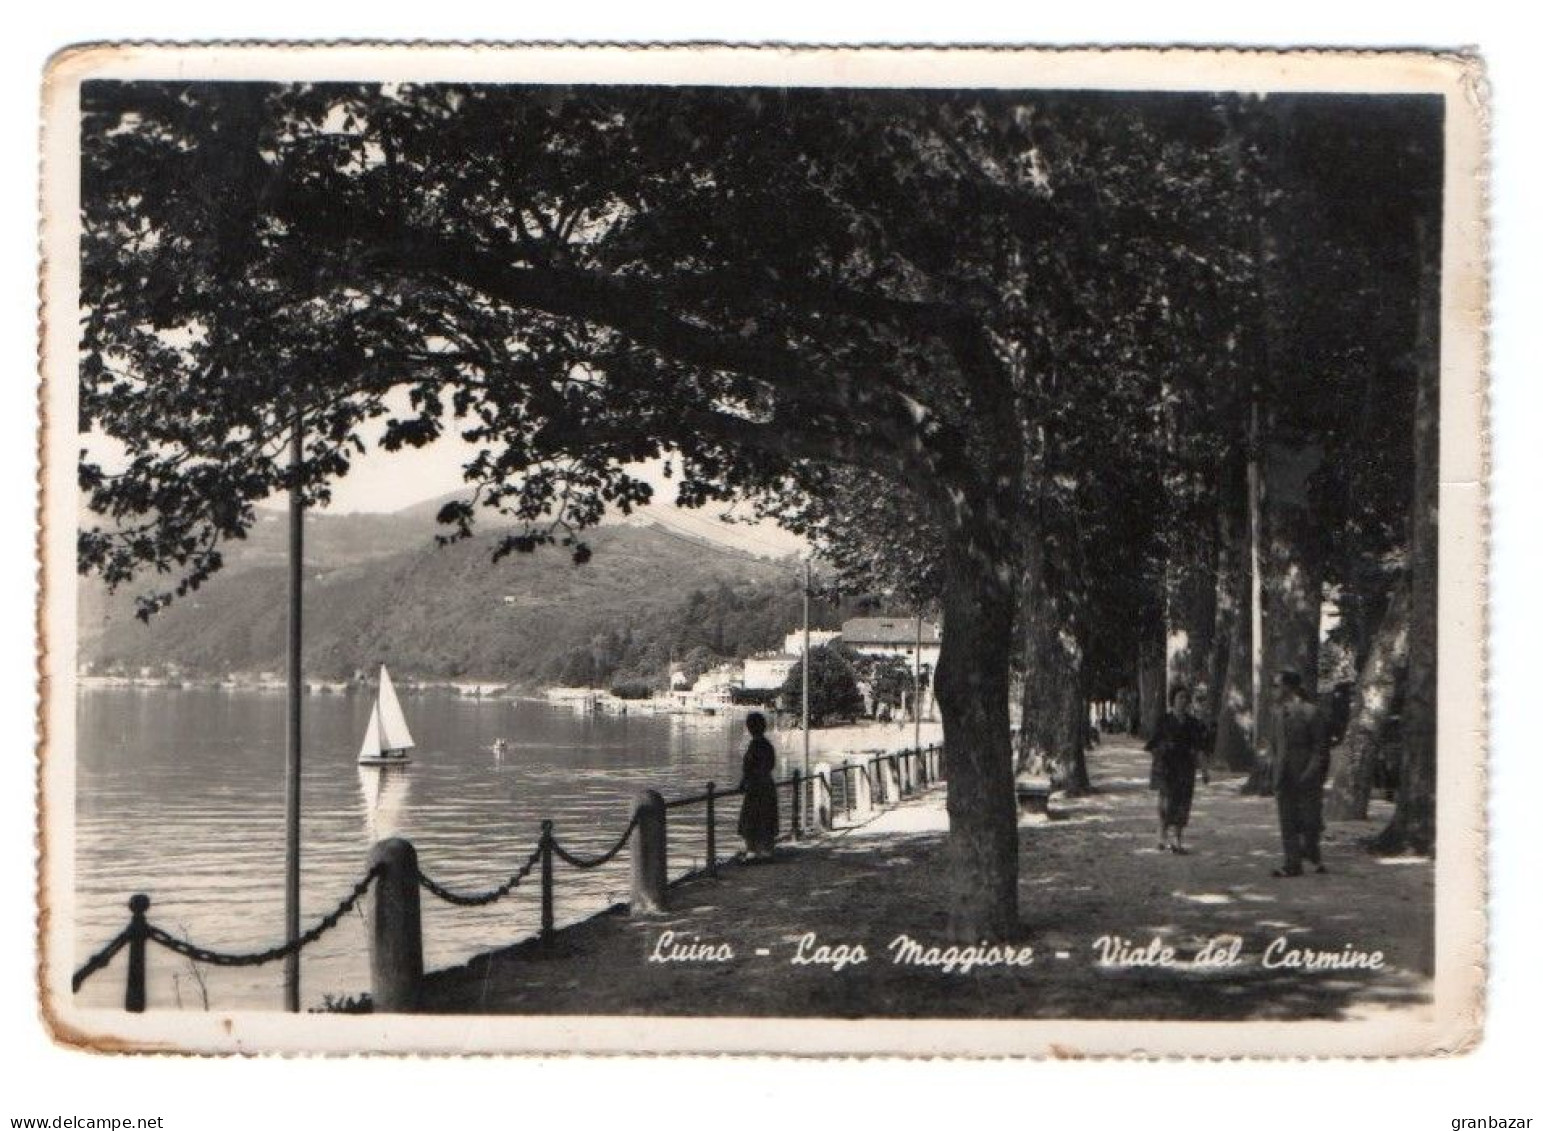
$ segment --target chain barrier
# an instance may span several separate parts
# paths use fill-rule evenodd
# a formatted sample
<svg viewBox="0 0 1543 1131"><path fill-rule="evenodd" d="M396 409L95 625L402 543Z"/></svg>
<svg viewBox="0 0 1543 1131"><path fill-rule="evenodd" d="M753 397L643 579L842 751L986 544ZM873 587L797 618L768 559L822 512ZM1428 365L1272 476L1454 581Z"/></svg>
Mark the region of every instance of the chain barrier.
<svg viewBox="0 0 1543 1131"><path fill-rule="evenodd" d="M556 856L577 869L586 870L599 867L612 860L627 844L638 825L638 817L635 812L631 820L618 841L610 850L597 857L585 859L575 856L562 847L555 837L551 839L551 847Z"/></svg>
<svg viewBox="0 0 1543 1131"><path fill-rule="evenodd" d="M314 942L337 925L365 893L381 872L380 866L376 866L368 871L334 910L293 941L258 952L247 954L234 954L210 950L172 936L160 927L149 926L147 937L177 954L198 962L225 967L241 967L262 965L295 953Z"/></svg>
<svg viewBox="0 0 1543 1131"><path fill-rule="evenodd" d="M306 932L289 942L256 953L238 954L211 950L173 936L160 927L144 923L143 912L150 902L142 896L134 897L144 903L135 909L135 919L79 967L72 976L72 990L78 992L85 981L110 964L119 951L141 937L193 961L223 967L259 966L297 953L337 926L380 876L383 868L378 864L365 873L338 905ZM636 812L617 841L607 852L592 858L578 857L563 847L550 832L550 822L545 822L542 839L522 866L498 887L476 895L454 892L420 871L416 877L420 886L443 901L459 906L484 906L502 899L523 882L540 862L547 861L544 872L549 872L551 855L580 870L595 869L613 860L630 841L640 822ZM865 764L844 766L844 791L851 792L851 771L862 773L872 793L876 784L886 795L889 790L882 774L877 783L871 770L886 760L899 773L894 754L871 759ZM544 932L549 930L550 876L543 874ZM743 791L711 792L696 800L721 800ZM805 780L796 775L775 785L797 789ZM824 774L818 775L829 794L832 783ZM803 800L794 794L794 809Z"/></svg>
<svg viewBox="0 0 1543 1131"><path fill-rule="evenodd" d="M108 965L123 947L134 941L136 930L141 931L143 940L152 941L191 960L217 966L256 966L285 957L302 949L335 927L364 894L380 873L377 867L369 870L331 913L324 917L312 928L292 941L263 951L249 954L232 954L210 950L174 936L158 926L144 923L142 915L149 902L140 895L134 898L144 902L135 908L135 919L78 969L72 977L72 990L77 993L86 980Z"/></svg>
<svg viewBox="0 0 1543 1131"><path fill-rule="evenodd" d="M126 927L117 935L86 961L72 976L72 992L78 992L82 984L95 973L107 966L120 949L130 941L131 927Z"/></svg>
<svg viewBox="0 0 1543 1131"><path fill-rule="evenodd" d="M418 883L433 895L448 903L459 906L484 906L498 901L515 889L531 872L542 856L542 848L538 846L523 865L503 883L487 892L471 895L459 893L445 887L420 871L418 875Z"/></svg>

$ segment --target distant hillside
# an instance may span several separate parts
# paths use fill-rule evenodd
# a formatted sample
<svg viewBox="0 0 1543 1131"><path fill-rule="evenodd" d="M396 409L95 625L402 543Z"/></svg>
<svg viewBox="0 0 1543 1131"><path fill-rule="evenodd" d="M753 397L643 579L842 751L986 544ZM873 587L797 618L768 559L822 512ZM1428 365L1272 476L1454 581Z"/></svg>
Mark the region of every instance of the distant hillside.
<svg viewBox="0 0 1543 1131"><path fill-rule="evenodd" d="M411 509L393 514L328 515L324 513L308 515L305 524L305 558L308 574L386 558L408 550L432 548L438 532L433 513L425 515ZM218 600L232 580L251 571L282 570L287 560L287 519L283 513L263 510L245 539L228 542L221 547L225 560L224 568L193 601L203 603L212 593ZM113 626L133 621L135 586L110 596L103 585L89 577L79 581L79 614L80 649L83 660L96 658L104 634ZM146 588L165 587L168 579L160 578L148 581Z"/></svg>
<svg viewBox="0 0 1543 1131"><path fill-rule="evenodd" d="M793 568L650 526L605 526L587 535L595 556L582 568L556 547L492 562L493 533L441 549L432 545L432 522L408 512L389 516L317 516L307 524L306 667L314 678L343 678L384 661L407 677L477 679L526 683L604 681L620 671L657 674L671 654L702 646L722 656L778 645L798 614L799 596ZM175 603L146 625L134 620L127 595L105 596L95 583L82 582L81 657L99 671L178 665L191 674L283 669L285 632L282 516L264 519L224 572L196 594Z"/></svg>

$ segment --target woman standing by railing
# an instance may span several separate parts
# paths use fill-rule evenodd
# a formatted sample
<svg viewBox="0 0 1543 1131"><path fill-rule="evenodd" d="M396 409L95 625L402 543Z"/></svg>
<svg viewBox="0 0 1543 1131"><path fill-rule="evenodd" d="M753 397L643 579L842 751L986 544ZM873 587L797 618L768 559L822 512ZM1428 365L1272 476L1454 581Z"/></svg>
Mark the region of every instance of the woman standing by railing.
<svg viewBox="0 0 1543 1131"><path fill-rule="evenodd" d="M751 738L744 756L739 789L745 792L737 827L740 836L746 841L746 861L770 861L779 823L778 800L774 776L776 760L775 751L771 743L765 738L766 718L761 712L751 712L744 721Z"/></svg>

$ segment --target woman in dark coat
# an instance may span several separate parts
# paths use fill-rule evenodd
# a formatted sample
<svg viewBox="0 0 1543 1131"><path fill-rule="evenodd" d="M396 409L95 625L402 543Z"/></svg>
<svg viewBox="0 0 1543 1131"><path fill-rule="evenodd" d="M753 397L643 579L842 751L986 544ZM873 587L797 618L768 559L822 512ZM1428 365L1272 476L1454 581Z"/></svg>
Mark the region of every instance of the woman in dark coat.
<svg viewBox="0 0 1543 1131"><path fill-rule="evenodd" d="M1189 819L1197 771L1209 782L1209 771L1202 763L1206 755L1205 729L1199 720L1189 713L1190 692L1182 686L1176 686L1170 694L1170 710L1162 716L1146 750L1153 755L1151 785L1159 791L1159 810L1160 826L1159 851L1170 851L1182 855L1189 851L1183 847L1183 833ZM1170 847L1169 831L1173 833Z"/></svg>
<svg viewBox="0 0 1543 1131"><path fill-rule="evenodd" d="M745 791L737 827L740 836L745 840L747 860L771 859L779 823L778 799L774 778L776 759L774 748L765 737L766 719L759 711L746 716L745 725L752 736L744 756L739 790Z"/></svg>

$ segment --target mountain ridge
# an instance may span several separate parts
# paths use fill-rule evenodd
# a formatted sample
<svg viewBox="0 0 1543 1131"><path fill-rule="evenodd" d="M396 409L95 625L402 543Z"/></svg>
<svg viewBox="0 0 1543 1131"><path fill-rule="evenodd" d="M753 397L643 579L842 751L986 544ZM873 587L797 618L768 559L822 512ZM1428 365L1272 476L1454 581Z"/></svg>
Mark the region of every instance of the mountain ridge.
<svg viewBox="0 0 1543 1131"><path fill-rule="evenodd" d="M560 546L492 561L497 530L440 548L424 528L422 544L390 549L434 503L416 505L417 516L312 516L307 525L305 624L307 673L311 678L344 679L384 661L410 678L474 678L524 684L603 679L629 669L654 678L675 651L704 646L716 654L731 655L777 644L799 602L795 571L788 560L774 561L691 537L660 524L607 524L584 533L594 552L590 563L578 567ZM282 514L264 517L219 576L143 624L133 617L130 593L107 595L95 581L82 581L80 656L85 670L134 674L144 669L203 676L282 669L286 628L285 524Z"/></svg>

